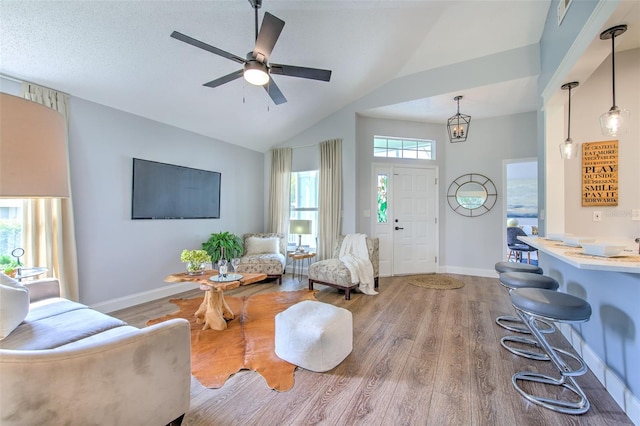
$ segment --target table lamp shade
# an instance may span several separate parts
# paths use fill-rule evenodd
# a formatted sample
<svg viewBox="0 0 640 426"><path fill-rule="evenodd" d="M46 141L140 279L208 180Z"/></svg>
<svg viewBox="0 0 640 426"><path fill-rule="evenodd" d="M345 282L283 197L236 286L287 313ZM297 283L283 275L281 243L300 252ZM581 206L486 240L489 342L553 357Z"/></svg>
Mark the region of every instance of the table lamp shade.
<svg viewBox="0 0 640 426"><path fill-rule="evenodd" d="M311 220L290 220L290 234L311 234Z"/></svg>
<svg viewBox="0 0 640 426"><path fill-rule="evenodd" d="M38 103L0 92L0 197L13 198L69 197L68 166L66 140L66 121L61 113Z"/></svg>

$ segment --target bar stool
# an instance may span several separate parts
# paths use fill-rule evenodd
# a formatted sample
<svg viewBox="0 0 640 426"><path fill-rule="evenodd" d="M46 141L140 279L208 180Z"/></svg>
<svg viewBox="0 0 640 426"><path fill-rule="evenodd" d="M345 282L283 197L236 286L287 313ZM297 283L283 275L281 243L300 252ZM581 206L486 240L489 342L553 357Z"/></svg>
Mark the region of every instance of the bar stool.
<svg viewBox="0 0 640 426"><path fill-rule="evenodd" d="M546 320L556 322L584 322L589 320L592 312L590 304L582 299L568 294L546 289L530 288L521 288L510 291L510 297L514 307L532 334L558 370L561 377L557 378L539 373L526 371L517 373L512 376L512 384L521 395L532 403L542 406L553 411L569 414L583 414L589 410L590 404L584 392L573 377L584 374L588 369L581 357L552 347L538 328L538 320ZM570 391L577 397L577 401L566 399L557 399L535 395L524 390L518 381L526 381L561 387ZM569 358L572 364L577 364L577 368L572 368L568 363ZM563 394L558 391L553 394ZM560 354L565 355L564 359Z"/></svg>
<svg viewBox="0 0 640 426"><path fill-rule="evenodd" d="M502 261L495 264L495 268L496 272L500 273L509 272L526 272L538 274L543 274L543 269L535 265L513 262Z"/></svg>
<svg viewBox="0 0 640 426"><path fill-rule="evenodd" d="M501 284L510 291L521 288L533 288L546 289L555 291L559 288L559 284L554 278L543 275L525 272L505 272L500 274L499 280ZM531 351L524 349L511 346L511 343L521 344L534 347L538 349L541 348L536 341L532 339L518 336L504 336L501 340L501 345L513 354L527 358L537 360L549 360L547 355L538 351ZM530 334L529 328L525 326L519 317L509 316L498 316L495 321L498 325L510 331L526 334ZM553 324L543 320L538 320L538 327L542 333L551 333L556 330Z"/></svg>

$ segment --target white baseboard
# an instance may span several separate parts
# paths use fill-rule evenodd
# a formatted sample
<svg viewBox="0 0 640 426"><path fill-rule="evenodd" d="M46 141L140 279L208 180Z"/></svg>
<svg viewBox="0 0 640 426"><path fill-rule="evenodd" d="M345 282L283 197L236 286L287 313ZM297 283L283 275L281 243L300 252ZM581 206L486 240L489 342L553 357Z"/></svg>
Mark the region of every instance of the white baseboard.
<svg viewBox="0 0 640 426"><path fill-rule="evenodd" d="M469 268L453 266L440 266L438 270L439 273L447 273L463 275L478 276L492 278L498 278L498 274L496 273L495 269L488 269L490 270L483 269Z"/></svg>
<svg viewBox="0 0 640 426"><path fill-rule="evenodd" d="M91 308L103 313L108 313L131 307L137 305L166 297L198 288L192 283L181 283L179 284L173 284L146 292L139 293L124 297L110 300L92 305Z"/></svg>
<svg viewBox="0 0 640 426"><path fill-rule="evenodd" d="M558 325L562 333L571 344L576 351L583 359L594 374L621 408L627 415L635 425L640 425L640 399L635 395L631 391L619 377L616 373L609 368L586 343L579 334L569 324L563 323Z"/></svg>

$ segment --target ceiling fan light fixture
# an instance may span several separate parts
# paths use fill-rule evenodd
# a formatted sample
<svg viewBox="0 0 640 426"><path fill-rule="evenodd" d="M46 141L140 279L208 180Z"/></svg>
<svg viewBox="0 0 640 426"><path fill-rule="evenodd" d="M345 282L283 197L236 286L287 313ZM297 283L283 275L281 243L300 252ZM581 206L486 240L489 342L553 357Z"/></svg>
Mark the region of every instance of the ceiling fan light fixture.
<svg viewBox="0 0 640 426"><path fill-rule="evenodd" d="M621 134L625 134L627 130L626 126L629 119L629 112L625 109L621 109L616 105L615 74L615 48L614 43L615 37L624 33L627 29L627 25L618 25L605 30L600 35L600 40L606 40L611 39L612 82L612 93L613 103L611 108L600 116L600 123L602 134L606 136L617 136Z"/></svg>
<svg viewBox="0 0 640 426"><path fill-rule="evenodd" d="M447 126L449 137L451 143L464 142L468 138L468 133L471 117L468 115L460 114L459 109L459 103L463 96L457 96L453 99L457 102L457 114L448 119Z"/></svg>
<svg viewBox="0 0 640 426"><path fill-rule="evenodd" d="M257 61L248 61L245 66L243 75L246 81L252 85L263 86L269 82L269 77L268 70L265 64L261 63Z"/></svg>

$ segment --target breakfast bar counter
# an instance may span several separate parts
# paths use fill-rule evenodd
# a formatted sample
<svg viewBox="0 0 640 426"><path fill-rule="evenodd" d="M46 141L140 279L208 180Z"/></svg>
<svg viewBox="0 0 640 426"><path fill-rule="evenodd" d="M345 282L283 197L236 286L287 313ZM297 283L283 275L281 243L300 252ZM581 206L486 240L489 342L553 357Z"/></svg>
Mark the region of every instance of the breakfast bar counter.
<svg viewBox="0 0 640 426"><path fill-rule="evenodd" d="M573 247L565 244L561 241L551 240L541 237L519 237L520 240L531 246L535 247L539 251L562 261L578 269L593 270L613 272L622 272L640 274L640 253L629 248L624 250L617 256L609 257L595 256L584 253L582 248L578 247Z"/></svg>
<svg viewBox="0 0 640 426"><path fill-rule="evenodd" d="M640 310L637 305L640 298L640 258L637 247L629 246L611 257L588 255L583 248L570 246L561 241L553 240L542 237L518 237L524 242L538 249L539 266L543 269L545 275L551 276L559 282L561 291L587 300L592 307L592 315L588 322L573 325L561 324L560 330L582 356L591 370L605 386L623 409L629 413L640 412Z"/></svg>

